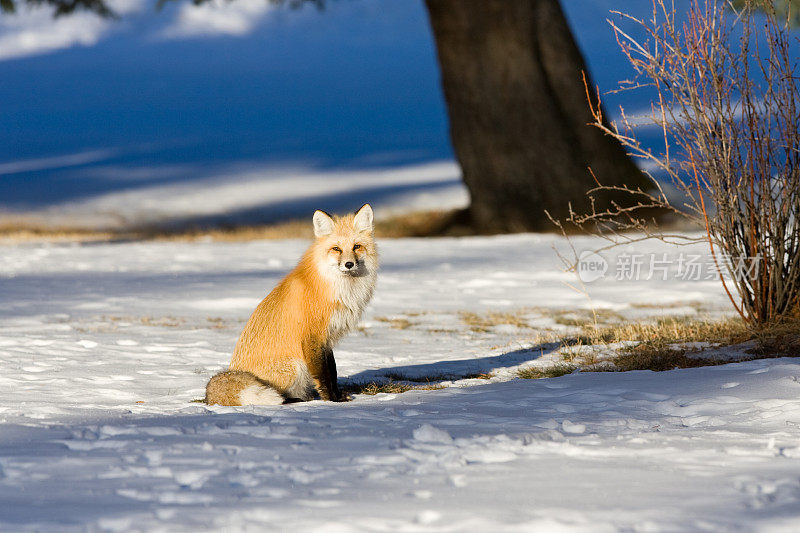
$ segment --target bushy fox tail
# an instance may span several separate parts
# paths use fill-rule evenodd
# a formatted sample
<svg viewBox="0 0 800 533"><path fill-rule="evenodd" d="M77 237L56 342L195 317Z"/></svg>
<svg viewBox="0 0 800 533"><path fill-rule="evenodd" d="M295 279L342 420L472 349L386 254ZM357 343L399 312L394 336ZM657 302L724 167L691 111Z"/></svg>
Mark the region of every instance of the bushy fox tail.
<svg viewBox="0 0 800 533"><path fill-rule="evenodd" d="M272 386L249 372L236 370L228 370L217 374L210 379L207 385L205 401L210 405L216 404L228 406L253 405L276 405L283 404L286 399Z"/></svg>

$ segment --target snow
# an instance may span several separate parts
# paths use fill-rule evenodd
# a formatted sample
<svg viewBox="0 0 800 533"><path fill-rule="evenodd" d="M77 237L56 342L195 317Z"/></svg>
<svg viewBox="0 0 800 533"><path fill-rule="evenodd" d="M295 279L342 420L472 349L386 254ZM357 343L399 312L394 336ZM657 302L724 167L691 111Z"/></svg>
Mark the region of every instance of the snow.
<svg viewBox="0 0 800 533"><path fill-rule="evenodd" d="M255 304L292 266L307 243L300 241L215 242L29 243L0 245L0 420L0 530L117 531L295 530L365 531L796 531L800 526L800 366L794 359L761 360L669 372L575 373L553 379L517 380L515 370L557 358L558 346L540 339L569 330L557 317L595 307L611 310L621 320L698 313L723 314L730 311L718 281L669 279L617 280L611 275L587 285L587 295L567 287L575 278L561 271L553 246L563 250L566 242L552 234L451 239L401 239L380 241L382 266L375 298L358 331L345 338L335 352L342 383L401 378L431 379L443 389L358 397L344 405L317 401L283 406L211 407L198 403L208 377L227 365L236 337ZM510 313L520 322L474 325L464 314ZM677 252L662 243L638 243L640 254ZM597 240L577 238L577 250L597 248ZM684 250L703 255L703 245ZM472 377L489 372L491 380Z"/></svg>
<svg viewBox="0 0 800 533"><path fill-rule="evenodd" d="M339 170L316 170L300 166L253 165L246 169L235 166L217 170L207 177L175 183L160 183L116 190L78 200L58 202L53 205L34 208L28 205L24 211L4 209L0 204L0 222L57 228L104 229L125 229L147 227L173 228L229 224L250 224L296 218L299 213L313 212L322 200L325 209L335 212L358 209L368 199L378 210L378 216L385 218L397 213L464 207L468 202L466 190L461 180L459 167L450 160L398 167ZM39 161L13 163L6 166L39 165Z"/></svg>

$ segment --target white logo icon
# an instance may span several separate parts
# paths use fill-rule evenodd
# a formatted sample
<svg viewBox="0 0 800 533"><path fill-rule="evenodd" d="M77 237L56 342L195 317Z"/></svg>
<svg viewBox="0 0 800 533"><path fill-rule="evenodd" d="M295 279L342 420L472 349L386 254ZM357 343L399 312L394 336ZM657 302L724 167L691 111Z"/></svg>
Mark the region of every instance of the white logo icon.
<svg viewBox="0 0 800 533"><path fill-rule="evenodd" d="M576 266L577 273L581 281L585 283L591 283L603 277L608 269L608 263L604 257L592 251L585 251L580 254L578 262Z"/></svg>

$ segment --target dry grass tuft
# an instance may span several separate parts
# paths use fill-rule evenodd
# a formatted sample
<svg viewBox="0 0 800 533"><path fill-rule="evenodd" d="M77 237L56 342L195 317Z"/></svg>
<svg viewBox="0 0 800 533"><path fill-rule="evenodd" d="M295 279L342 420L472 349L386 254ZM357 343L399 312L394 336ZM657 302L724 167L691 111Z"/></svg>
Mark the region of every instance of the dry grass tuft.
<svg viewBox="0 0 800 533"><path fill-rule="evenodd" d="M164 328L177 328L190 330L205 329L226 329L242 327L240 322L217 317L207 317L205 323L200 318L196 321L181 317L167 316L133 316L104 315L90 318L88 323L80 321L73 326L77 331L98 333L117 331L121 328L133 325Z"/></svg>
<svg viewBox="0 0 800 533"><path fill-rule="evenodd" d="M630 323L604 327L584 326L582 335L561 340L564 348L574 354L573 360L578 363L589 366L597 365L598 361L594 352L590 351L586 353L574 350L575 347L588 346L598 346L620 343L626 344L617 349L617 354L609 359L613 366L598 366L596 370L604 371L609 370L623 371L638 370L662 371L677 368L689 368L721 363L720 361L686 356L690 352L700 351L699 342L702 346L738 344L752 339L752 332L748 325L738 318L732 318L720 320L700 320L682 317L670 317L647 323Z"/></svg>
<svg viewBox="0 0 800 533"><path fill-rule="evenodd" d="M468 374L461 377L460 379L475 379L488 380L493 378L494 376L492 373L488 372L483 372L485 373L480 373Z"/></svg>
<svg viewBox="0 0 800 533"><path fill-rule="evenodd" d="M757 347L750 352L761 357L800 357L800 319L796 318L791 320L786 320L766 328L759 330L754 333L754 338Z"/></svg>
<svg viewBox="0 0 800 533"><path fill-rule="evenodd" d="M544 313L553 319L556 324L571 326L585 326L588 324L616 324L624 321L624 317L617 312L607 309L599 309L595 310L587 309L573 309L563 310L549 310Z"/></svg>
<svg viewBox="0 0 800 533"><path fill-rule="evenodd" d="M416 324L406 318L400 317L376 317L375 320L386 323L392 328L395 329L405 330L411 327Z"/></svg>
<svg viewBox="0 0 800 533"><path fill-rule="evenodd" d="M624 323L610 326L596 327L592 325L583 325L581 335L564 339L565 345L593 345L626 342L647 343L653 347L681 343L703 342L723 344L736 344L751 339L753 334L749 326L739 318L730 318L718 320L707 320L683 317L669 317L650 322Z"/></svg>
<svg viewBox="0 0 800 533"><path fill-rule="evenodd" d="M653 349L643 345L645 349L639 349L639 345L630 351L624 352L613 359L614 367L600 367L601 372L605 370L622 372L640 370L647 370L659 372L683 368L692 368L725 364L732 362L727 360L686 356L689 351L680 349Z"/></svg>
<svg viewBox="0 0 800 533"><path fill-rule="evenodd" d="M225 329L231 326L229 322L223 318L219 317L207 317L207 321L211 329Z"/></svg>
<svg viewBox="0 0 800 533"><path fill-rule="evenodd" d="M699 320L691 318L665 318L652 323L638 323L599 328L585 327L582 335L562 340L564 347L605 345L615 343L626 343L611 360L616 371L644 370L663 371L678 368L687 368L723 364L731 361L687 355L701 353L704 348L737 345L750 341L755 341L756 347L748 352L753 357L745 357L741 360L789 356L800 356L800 321L784 322L755 329L737 317L717 320ZM579 360L583 364L597 364L596 360ZM608 367L599 367L598 370L608 370Z"/></svg>
<svg viewBox="0 0 800 533"><path fill-rule="evenodd" d="M589 309L561 309L524 307L507 311L492 311L480 313L469 311L459 312L459 317L462 323L469 327L472 332L483 333L490 332L493 327L501 325L511 325L520 329L537 329L541 326L531 325L531 317L551 318L556 324L578 327L588 327L587 324L610 325L624 322L624 317L615 311L603 309L593 311Z"/></svg>
<svg viewBox="0 0 800 533"><path fill-rule="evenodd" d="M535 379L559 377L574 372L579 366L574 364L560 363L547 367L541 368L535 367L531 367L518 370L517 374L520 378L527 379Z"/></svg>
<svg viewBox="0 0 800 533"><path fill-rule="evenodd" d="M342 391L351 394L375 395L381 393L390 393L395 394L404 393L413 390L437 390L445 388L443 385L414 385L403 383L399 383L391 381L381 383L375 382L348 384L340 387Z"/></svg>
<svg viewBox="0 0 800 533"><path fill-rule="evenodd" d="M459 317L462 323L468 326L471 331L481 333L489 332L492 327L500 325L511 325L521 329L527 329L531 328L526 316L531 313L531 309L519 309L514 311L477 313L469 311L465 311L459 312Z"/></svg>
<svg viewBox="0 0 800 533"><path fill-rule="evenodd" d="M86 230L77 228L68 228L52 229L42 226L20 222L0 223L0 243L15 243L36 241L57 242L91 242L112 240L114 236L112 232Z"/></svg>
<svg viewBox="0 0 800 533"><path fill-rule="evenodd" d="M156 327L177 328L183 326L187 320L183 318L168 316L159 317L145 316L135 318L139 323L146 326ZM111 317L113 322L117 317Z"/></svg>
<svg viewBox="0 0 800 533"><path fill-rule="evenodd" d="M738 360L792 356L800 357L800 319L783 322L755 330L738 317L716 320L701 320L683 317L662 318L652 323L631 323L600 327L584 324L580 335L562 338L560 342L565 362L542 368L526 368L518 371L518 376L527 379L536 379L561 376L570 373L579 368L583 371L626 371L641 370L664 371L680 368L691 368L731 363L731 360L701 356L704 349L743 344L749 341L754 342L755 348L749 350ZM600 360L597 355L605 348L613 351L611 356Z"/></svg>
<svg viewBox="0 0 800 533"><path fill-rule="evenodd" d="M699 311L705 308L706 306L705 302L694 300L688 301L678 301L666 303L657 303L639 302L630 304L630 307L634 309L657 309L661 310L666 309L672 309L688 307Z"/></svg>

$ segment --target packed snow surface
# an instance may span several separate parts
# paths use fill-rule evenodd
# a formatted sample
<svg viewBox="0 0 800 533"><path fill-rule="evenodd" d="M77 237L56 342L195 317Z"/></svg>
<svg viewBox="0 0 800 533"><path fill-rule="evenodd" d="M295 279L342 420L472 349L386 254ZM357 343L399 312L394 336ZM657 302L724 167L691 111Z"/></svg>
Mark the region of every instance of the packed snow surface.
<svg viewBox="0 0 800 533"><path fill-rule="evenodd" d="M591 306L620 321L670 314L723 313L728 309L718 280L679 280L674 264L661 278L617 279L613 270L580 293L572 275L564 272L552 247L567 248L557 236L522 235L486 238L381 241L382 266L376 296L358 331L347 337L335 352L342 384L392 379L430 381L444 388L395 394L359 395L345 405L317 401L273 407L209 407L199 403L207 378L227 365L236 338L253 307L294 264L307 243L293 240L238 243L143 242L86 244L9 244L0 246L0 531L265 531L800 531L800 365L793 359L763 360L667 372L575 373L552 379L517 380L515 371L551 358L558 346L541 340L569 330L569 317L588 317ZM677 253L675 249L658 243L634 245L614 253ZM577 250L597 248L597 240L576 239ZM701 244L681 251L706 253Z"/></svg>

